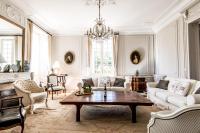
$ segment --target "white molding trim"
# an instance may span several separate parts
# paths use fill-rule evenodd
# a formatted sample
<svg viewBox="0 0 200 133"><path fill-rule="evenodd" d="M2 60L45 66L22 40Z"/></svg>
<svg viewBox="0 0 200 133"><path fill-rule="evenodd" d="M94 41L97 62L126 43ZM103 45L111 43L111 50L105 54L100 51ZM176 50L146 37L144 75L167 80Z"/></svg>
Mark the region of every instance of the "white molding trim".
<svg viewBox="0 0 200 133"><path fill-rule="evenodd" d="M163 14L159 19L154 25L153 28L152 28L155 33L156 33L162 29L164 27L174 20L181 16L185 10L191 6L192 5L200 1L198 0L183 0L180 4L175 6L175 5L173 6L172 4L171 8L168 8L168 12L163 13ZM174 4L177 4L177 2L174 2Z"/></svg>
<svg viewBox="0 0 200 133"><path fill-rule="evenodd" d="M26 27L26 20L25 13L21 10L9 2L5 0L0 0L0 15L1 15L10 20L11 20L16 23L23 27Z"/></svg>

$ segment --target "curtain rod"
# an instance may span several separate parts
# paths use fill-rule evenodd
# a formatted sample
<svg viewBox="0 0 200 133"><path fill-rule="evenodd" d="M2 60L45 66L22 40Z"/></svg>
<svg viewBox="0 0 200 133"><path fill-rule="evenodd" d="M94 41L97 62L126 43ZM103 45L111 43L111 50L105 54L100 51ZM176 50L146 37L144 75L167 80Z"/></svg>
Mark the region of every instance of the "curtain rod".
<svg viewBox="0 0 200 133"><path fill-rule="evenodd" d="M43 28L34 22L30 19L26 19L31 22L39 28L51 36L53 35L51 34Z"/></svg>

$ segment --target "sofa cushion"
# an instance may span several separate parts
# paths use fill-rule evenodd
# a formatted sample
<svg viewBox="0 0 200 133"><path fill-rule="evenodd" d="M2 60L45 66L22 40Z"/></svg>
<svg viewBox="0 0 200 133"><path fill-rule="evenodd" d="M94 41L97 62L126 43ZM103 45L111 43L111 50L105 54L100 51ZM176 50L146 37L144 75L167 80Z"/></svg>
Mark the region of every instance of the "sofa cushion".
<svg viewBox="0 0 200 133"><path fill-rule="evenodd" d="M165 91L165 90L157 88L147 88L147 93L154 96L157 94L155 93L161 91Z"/></svg>
<svg viewBox="0 0 200 133"><path fill-rule="evenodd" d="M187 95L188 92L190 88L190 82L186 82L176 81L170 81L169 86L168 84L168 88L169 92L183 96Z"/></svg>
<svg viewBox="0 0 200 133"><path fill-rule="evenodd" d="M99 77L98 80L98 87L104 87L106 83L107 88L108 87L110 87L111 81L110 82L110 77Z"/></svg>
<svg viewBox="0 0 200 133"><path fill-rule="evenodd" d="M161 91L157 91L155 95L157 95L155 96L164 101L167 101L167 98L172 95L175 95L172 93L168 92L168 90L165 90Z"/></svg>
<svg viewBox="0 0 200 133"><path fill-rule="evenodd" d="M200 88L199 88L193 93L196 94L200 94Z"/></svg>
<svg viewBox="0 0 200 133"><path fill-rule="evenodd" d="M157 83L156 88L158 88L166 90L168 89L169 80L160 80L158 84Z"/></svg>
<svg viewBox="0 0 200 133"><path fill-rule="evenodd" d="M116 78L113 86L118 87L124 87L124 85L125 79L120 78Z"/></svg>
<svg viewBox="0 0 200 133"><path fill-rule="evenodd" d="M168 102L179 107L181 107L187 105L187 97L182 96L178 95L172 95L174 96L169 96L167 100Z"/></svg>
<svg viewBox="0 0 200 133"><path fill-rule="evenodd" d="M88 85L92 87L94 86L94 84L92 78L87 78L89 79L82 79L83 83L83 86L88 86Z"/></svg>

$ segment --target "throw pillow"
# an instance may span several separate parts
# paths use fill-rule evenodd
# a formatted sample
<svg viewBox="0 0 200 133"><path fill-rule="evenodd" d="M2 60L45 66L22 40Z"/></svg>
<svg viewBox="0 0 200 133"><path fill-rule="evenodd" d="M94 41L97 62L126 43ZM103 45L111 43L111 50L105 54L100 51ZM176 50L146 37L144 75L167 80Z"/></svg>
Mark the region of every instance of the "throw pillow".
<svg viewBox="0 0 200 133"><path fill-rule="evenodd" d="M89 79L82 79L83 83L83 86L89 86L94 87L94 84L92 78L87 78Z"/></svg>
<svg viewBox="0 0 200 133"><path fill-rule="evenodd" d="M183 96L187 95L188 91L189 91L190 83L191 82L185 82L175 81L171 81L168 86L168 88L169 92L177 94Z"/></svg>
<svg viewBox="0 0 200 133"><path fill-rule="evenodd" d="M169 80L160 80L158 84L157 83L156 88L158 88L166 90L168 89Z"/></svg>
<svg viewBox="0 0 200 133"><path fill-rule="evenodd" d="M110 82L110 77L99 77L98 80L98 87L104 87L106 83L107 88L108 87L110 87L111 81Z"/></svg>
<svg viewBox="0 0 200 133"><path fill-rule="evenodd" d="M195 93L196 94L200 94L200 88L198 88Z"/></svg>
<svg viewBox="0 0 200 133"><path fill-rule="evenodd" d="M124 85L125 79L120 78L116 78L113 86L118 87L124 87Z"/></svg>

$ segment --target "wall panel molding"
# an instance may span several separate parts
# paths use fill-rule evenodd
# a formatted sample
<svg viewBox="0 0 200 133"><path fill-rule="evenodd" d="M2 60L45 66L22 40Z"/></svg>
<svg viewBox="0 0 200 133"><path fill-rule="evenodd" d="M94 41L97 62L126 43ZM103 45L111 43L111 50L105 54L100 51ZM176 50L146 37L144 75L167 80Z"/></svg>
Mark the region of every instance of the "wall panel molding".
<svg viewBox="0 0 200 133"><path fill-rule="evenodd" d="M17 24L23 27L27 26L26 25L26 20L25 13L23 11L16 7L12 4L5 0L0 0L0 15L10 20L11 20Z"/></svg>

